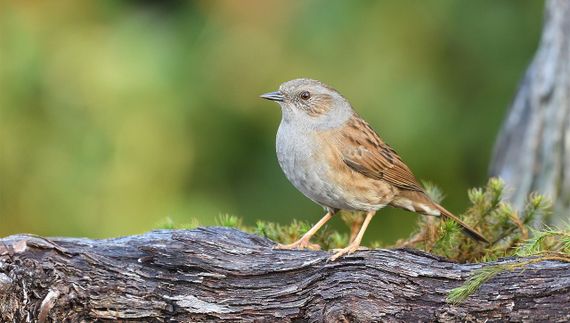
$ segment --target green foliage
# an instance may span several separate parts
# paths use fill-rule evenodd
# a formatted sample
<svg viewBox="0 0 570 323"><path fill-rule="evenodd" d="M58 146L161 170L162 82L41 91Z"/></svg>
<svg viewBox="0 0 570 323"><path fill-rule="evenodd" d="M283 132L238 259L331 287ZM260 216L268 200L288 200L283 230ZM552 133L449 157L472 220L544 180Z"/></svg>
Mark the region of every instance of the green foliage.
<svg viewBox="0 0 570 323"><path fill-rule="evenodd" d="M420 219L417 232L408 240L399 241L397 245L421 249L460 262L475 262L495 260L499 257L514 255L519 243L528 239L529 235L528 225L532 223L539 214L547 214L551 206L550 201L540 194L530 194L522 213L515 211L509 203L503 200L505 185L503 181L497 178L491 178L485 187L469 189L468 194L471 205L460 217L466 223L480 232L492 243L488 245L476 242L464 234L460 228L452 221L441 221L437 219ZM426 187L427 193L436 192L436 196L443 196L432 186Z"/></svg>
<svg viewBox="0 0 570 323"><path fill-rule="evenodd" d="M458 224L451 220L447 220L441 222L438 228L437 233L438 237L430 251L440 255L448 258L452 258L457 256L458 249L456 247L457 239L462 233L460 228Z"/></svg>
<svg viewBox="0 0 570 323"><path fill-rule="evenodd" d="M515 255L525 257L539 255L546 255L550 256L558 254L563 255L570 255L570 225L567 225L565 229L559 230L548 228L540 230L531 229L533 236L519 245L516 250Z"/></svg>
<svg viewBox="0 0 570 323"><path fill-rule="evenodd" d="M190 222L191 223L175 223L175 222L171 217L167 217L159 221L155 226L156 228L161 229L191 229L195 228L199 226L199 222L196 218L192 218Z"/></svg>
<svg viewBox="0 0 570 323"><path fill-rule="evenodd" d="M245 229L245 228L242 224L242 219L239 217L234 215L226 214L220 214L217 218L215 223L219 226L234 228L241 229Z"/></svg>
<svg viewBox="0 0 570 323"><path fill-rule="evenodd" d="M257 221L254 233L259 235L281 243L286 244L291 243L301 238L304 232L308 231L310 227L307 222L302 221L294 220L288 225L282 225L277 223L273 223L264 221Z"/></svg>
<svg viewBox="0 0 570 323"><path fill-rule="evenodd" d="M479 289L479 287L487 281L494 277L498 274L506 270L508 266L502 265L496 265L498 266L485 267L477 271L461 286L452 290L448 295L447 300L450 303L457 304L462 302L472 294Z"/></svg>
<svg viewBox="0 0 570 323"><path fill-rule="evenodd" d="M551 260L567 262L570 262L570 249L563 249L553 249L535 253L529 253L524 257L532 257L531 259L525 260L519 262L506 264L499 264L485 267L472 273L471 277L461 286L450 291L447 298L448 303L457 304L462 302L481 287L486 282L502 272L522 269L531 264L543 261ZM570 231L561 234L567 238L570 232Z"/></svg>

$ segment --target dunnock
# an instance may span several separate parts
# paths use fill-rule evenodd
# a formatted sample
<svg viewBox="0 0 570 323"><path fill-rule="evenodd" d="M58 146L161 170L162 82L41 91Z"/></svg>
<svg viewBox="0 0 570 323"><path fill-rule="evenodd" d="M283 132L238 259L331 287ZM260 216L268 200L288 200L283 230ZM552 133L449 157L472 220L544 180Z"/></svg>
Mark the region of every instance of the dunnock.
<svg viewBox="0 0 570 323"><path fill-rule="evenodd" d="M261 95L262 98L275 101L281 106L282 118L277 134L276 145L278 161L289 181L308 198L322 206L328 211L324 217L297 241L288 245L278 245L279 249L298 249L319 247L308 241L338 210L365 211L367 215L357 235L347 247L338 251L332 256L331 261L358 249L366 229L376 212L387 205L426 215L439 216L452 219L459 224L468 235L477 240L486 241L484 237L434 201L427 195L410 170L395 151L381 139L368 123L358 116L346 98L334 89L318 81L309 79L295 79L282 84L277 91Z"/></svg>

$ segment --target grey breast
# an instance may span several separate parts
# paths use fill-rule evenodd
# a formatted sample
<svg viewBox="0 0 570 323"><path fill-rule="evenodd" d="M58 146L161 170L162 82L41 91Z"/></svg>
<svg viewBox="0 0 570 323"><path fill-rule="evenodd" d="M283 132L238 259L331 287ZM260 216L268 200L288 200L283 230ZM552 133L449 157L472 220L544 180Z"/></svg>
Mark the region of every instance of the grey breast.
<svg viewBox="0 0 570 323"><path fill-rule="evenodd" d="M278 161L283 171L288 179L297 189L314 202L324 207L330 207L340 209L352 209L351 205L344 197L343 191L332 183L329 179L328 175L331 171L328 165L318 162L316 156L320 151L319 143L315 141L314 137L306 133L302 129L294 128L289 124L282 121L277 132L276 147Z"/></svg>

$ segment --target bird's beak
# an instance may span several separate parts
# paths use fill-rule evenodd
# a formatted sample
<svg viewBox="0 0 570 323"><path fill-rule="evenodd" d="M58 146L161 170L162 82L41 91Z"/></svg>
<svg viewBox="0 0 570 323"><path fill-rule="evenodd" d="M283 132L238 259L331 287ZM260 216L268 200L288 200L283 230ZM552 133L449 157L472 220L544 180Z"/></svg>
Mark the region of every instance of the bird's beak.
<svg viewBox="0 0 570 323"><path fill-rule="evenodd" d="M278 91L274 91L276 92L271 92L260 95L261 98L273 101L283 102L284 101L284 97L282 93Z"/></svg>

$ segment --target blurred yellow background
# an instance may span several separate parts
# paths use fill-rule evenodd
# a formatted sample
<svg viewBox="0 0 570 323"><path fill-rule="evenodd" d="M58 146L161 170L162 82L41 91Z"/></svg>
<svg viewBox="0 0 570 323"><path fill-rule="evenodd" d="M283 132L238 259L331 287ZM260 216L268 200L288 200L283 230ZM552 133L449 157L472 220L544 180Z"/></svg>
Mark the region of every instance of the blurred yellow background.
<svg viewBox="0 0 570 323"><path fill-rule="evenodd" d="M383 137L401 154L418 178L435 182L448 195L443 205L458 213L467 206L466 188L484 184L493 143L509 103L538 43L543 11L543 1L441 1L266 1L62 1L0 1L0 237L24 231L43 235L105 237L134 234L150 230L167 217L184 224L196 217L202 225L212 225L220 212L241 216L248 225L259 219L288 223L294 218L317 222L323 211L295 190L283 175L276 161L274 143L281 112L276 104L258 99L259 94L277 89L280 82L299 77L317 78L339 89ZM375 219L364 238L389 242L408 236L418 216L404 211L384 209ZM330 225L344 228L338 218Z"/></svg>

